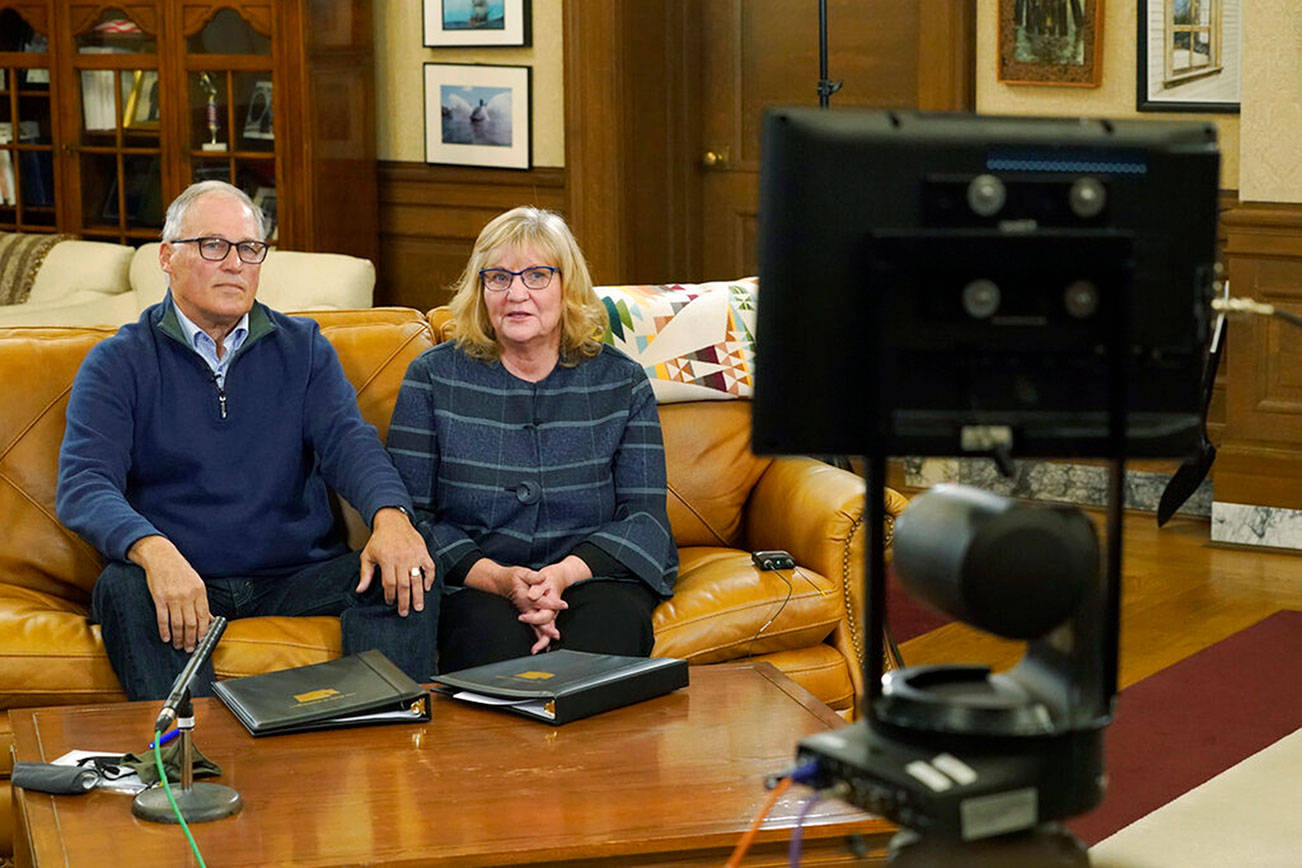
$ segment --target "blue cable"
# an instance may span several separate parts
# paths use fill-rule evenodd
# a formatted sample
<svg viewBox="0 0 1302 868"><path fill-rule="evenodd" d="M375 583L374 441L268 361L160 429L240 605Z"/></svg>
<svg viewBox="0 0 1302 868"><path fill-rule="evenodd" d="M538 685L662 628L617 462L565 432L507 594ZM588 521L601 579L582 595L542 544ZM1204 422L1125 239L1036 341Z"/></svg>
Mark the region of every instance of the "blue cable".
<svg viewBox="0 0 1302 868"><path fill-rule="evenodd" d="M794 783L810 785L820 770L819 760L810 760L803 764L776 774L767 776L765 780L766 789L773 789L781 779L790 777Z"/></svg>
<svg viewBox="0 0 1302 868"><path fill-rule="evenodd" d="M809 812L821 798L820 792L814 791L803 804L790 840L789 851L789 864L794 868L800 864L803 839L803 824Z"/></svg>

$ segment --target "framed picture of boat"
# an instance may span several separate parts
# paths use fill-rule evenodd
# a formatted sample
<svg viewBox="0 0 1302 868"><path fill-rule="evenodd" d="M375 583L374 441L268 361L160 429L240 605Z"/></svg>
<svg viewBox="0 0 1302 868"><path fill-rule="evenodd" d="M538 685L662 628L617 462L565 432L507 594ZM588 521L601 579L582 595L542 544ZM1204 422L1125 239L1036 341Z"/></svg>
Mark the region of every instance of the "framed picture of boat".
<svg viewBox="0 0 1302 868"><path fill-rule="evenodd" d="M424 24L424 45L431 47L493 46L527 46L531 44L531 15L530 0L423 0Z"/></svg>
<svg viewBox="0 0 1302 868"><path fill-rule="evenodd" d="M502 66L471 64L425 63L424 67L425 147L427 163L519 169L531 169L531 68L524 66Z"/></svg>

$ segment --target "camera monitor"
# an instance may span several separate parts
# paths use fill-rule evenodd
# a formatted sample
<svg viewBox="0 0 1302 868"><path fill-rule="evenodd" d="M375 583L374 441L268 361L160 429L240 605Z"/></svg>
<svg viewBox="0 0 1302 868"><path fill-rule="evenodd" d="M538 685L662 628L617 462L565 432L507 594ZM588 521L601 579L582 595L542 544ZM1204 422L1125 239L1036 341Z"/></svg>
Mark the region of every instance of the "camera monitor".
<svg viewBox="0 0 1302 868"><path fill-rule="evenodd" d="M1205 123L1021 118L883 111L786 108L769 110L764 118L759 237L760 277L753 435L756 452L937 455L982 454L1123 457L1181 456L1191 451L1201 431L1200 382L1214 274L1219 157L1214 126Z"/></svg>

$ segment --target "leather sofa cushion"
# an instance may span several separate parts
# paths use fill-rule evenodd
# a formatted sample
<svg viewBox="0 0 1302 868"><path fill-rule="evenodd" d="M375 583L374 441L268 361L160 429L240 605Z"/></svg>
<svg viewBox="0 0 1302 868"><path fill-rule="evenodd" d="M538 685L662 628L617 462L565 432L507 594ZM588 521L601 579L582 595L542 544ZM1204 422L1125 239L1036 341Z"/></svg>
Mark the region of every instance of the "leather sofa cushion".
<svg viewBox="0 0 1302 868"><path fill-rule="evenodd" d="M5 707L20 707L107 702L125 699L102 646L99 627L89 623L86 607L52 594L8 584L0 584L0 691Z"/></svg>
<svg viewBox="0 0 1302 868"><path fill-rule="evenodd" d="M753 565L748 552L715 546L679 548L679 578L672 598L660 604L652 617L656 641L653 654L685 658L695 665L810 646L822 642L841 620L844 610L840 590L830 579L802 567L794 571L760 571Z"/></svg>
<svg viewBox="0 0 1302 868"><path fill-rule="evenodd" d="M0 583L0 691L5 707L20 707L108 702L125 700L103 648L99 626L90 623L85 607L47 593ZM341 635L338 617L264 617L232 620L214 652L213 662L219 678L235 677L326 661L341 655Z"/></svg>
<svg viewBox="0 0 1302 868"><path fill-rule="evenodd" d="M112 329L54 329L32 327L0 329L0 381L13 386L6 390L0 418L0 510L8 543L0 548L0 574L7 585L27 588L74 602L85 603L102 564L98 554L90 545L58 522L54 510L59 448L63 437L68 394L80 363L92 346L112 334ZM29 647L48 649L54 647L42 644Z"/></svg>
<svg viewBox="0 0 1302 868"><path fill-rule="evenodd" d="M855 689L850 673L847 657L833 646L825 643L802 648L755 656L753 662L768 662L809 691L815 696L848 719L855 700Z"/></svg>
<svg viewBox="0 0 1302 868"><path fill-rule="evenodd" d="M365 420L376 427L381 441L386 437L392 410L408 366L420 354L434 345L431 328L418 311L402 308L381 308L362 311L321 311L299 312L294 315L314 318L336 351L345 374L357 392L359 408Z"/></svg>
<svg viewBox="0 0 1302 868"><path fill-rule="evenodd" d="M751 413L749 401L699 401L658 406L665 447L668 490L667 511L678 546L708 546L743 547L743 511L752 489L773 459L755 456L750 450Z"/></svg>

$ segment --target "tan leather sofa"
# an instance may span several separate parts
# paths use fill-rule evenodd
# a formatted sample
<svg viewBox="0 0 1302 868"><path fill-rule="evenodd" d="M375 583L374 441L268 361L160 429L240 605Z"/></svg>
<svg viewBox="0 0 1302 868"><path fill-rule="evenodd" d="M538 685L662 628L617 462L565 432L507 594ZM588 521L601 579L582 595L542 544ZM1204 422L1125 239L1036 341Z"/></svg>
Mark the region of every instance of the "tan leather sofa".
<svg viewBox="0 0 1302 868"><path fill-rule="evenodd" d="M862 690L860 667L863 557L865 543L863 485L857 476L807 458L758 458L749 451L750 409L744 401L675 403L661 407L669 480L669 513L682 559L677 594L655 612L656 654L678 656L700 665L751 657L772 662L834 708L849 714ZM56 520L54 506L58 454L69 390L82 358L111 328L0 328L0 383L6 384L0 411L0 513L7 523L0 541L0 855L11 852L10 768L12 735L4 708L118 701L124 699L101 644L99 628L86 620L89 592L102 566L99 554ZM312 312L338 353L366 418L385 436L392 407L408 362L434 343L447 318L445 310L377 309ZM219 677L238 676L323 661L341 653L337 618L253 618L232 622L213 656ZM750 563L750 550L788 549L800 565L795 573L760 572ZM887 509L892 518L904 507L904 498L889 491ZM364 530L354 513L349 517L355 545L362 543Z"/></svg>

